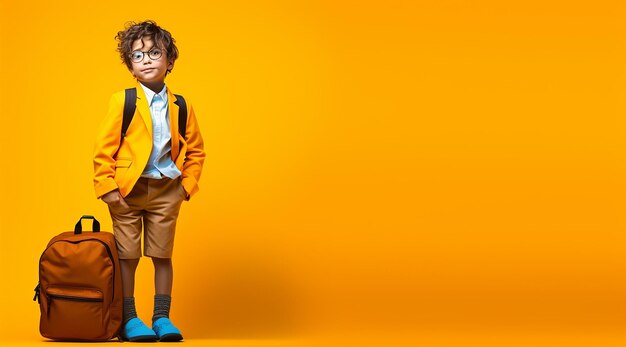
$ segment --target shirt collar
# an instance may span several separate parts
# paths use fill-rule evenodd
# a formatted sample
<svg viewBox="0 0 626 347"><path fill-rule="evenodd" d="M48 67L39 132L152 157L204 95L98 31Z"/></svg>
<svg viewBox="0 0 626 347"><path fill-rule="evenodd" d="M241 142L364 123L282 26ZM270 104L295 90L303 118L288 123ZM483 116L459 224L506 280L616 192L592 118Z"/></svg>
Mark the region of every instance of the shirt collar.
<svg viewBox="0 0 626 347"><path fill-rule="evenodd" d="M151 105L152 101L154 97L157 93L155 93L149 88L145 86L140 82L139 83L143 89L147 99L148 105ZM157 94L161 96L161 97L163 101L167 100L167 94L166 89L167 91L166 85L164 85L163 89Z"/></svg>

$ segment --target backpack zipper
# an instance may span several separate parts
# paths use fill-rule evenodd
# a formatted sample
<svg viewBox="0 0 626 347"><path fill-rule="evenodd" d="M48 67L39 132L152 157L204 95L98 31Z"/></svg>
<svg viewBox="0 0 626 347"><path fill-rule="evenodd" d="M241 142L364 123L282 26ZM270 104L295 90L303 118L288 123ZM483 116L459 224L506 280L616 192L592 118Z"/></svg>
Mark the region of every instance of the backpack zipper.
<svg viewBox="0 0 626 347"><path fill-rule="evenodd" d="M40 303L40 283L38 283L35 289L34 288L35 294L33 300L34 301L38 301L36 302Z"/></svg>
<svg viewBox="0 0 626 347"><path fill-rule="evenodd" d="M72 301L81 302L103 302L103 298L89 298L74 296L67 295L53 294L46 294L48 299L47 302L47 308L48 306L47 314L50 315L50 308L52 300L53 299Z"/></svg>
<svg viewBox="0 0 626 347"><path fill-rule="evenodd" d="M53 294L47 294L49 298L50 298L73 301L86 302L103 302L103 298L90 298L74 296L67 295Z"/></svg>

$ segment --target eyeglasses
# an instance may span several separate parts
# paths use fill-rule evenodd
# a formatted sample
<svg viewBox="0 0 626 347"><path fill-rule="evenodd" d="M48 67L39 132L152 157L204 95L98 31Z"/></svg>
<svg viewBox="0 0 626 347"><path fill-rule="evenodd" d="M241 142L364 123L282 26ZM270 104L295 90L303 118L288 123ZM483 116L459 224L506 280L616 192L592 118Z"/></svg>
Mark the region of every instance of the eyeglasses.
<svg viewBox="0 0 626 347"><path fill-rule="evenodd" d="M152 60L158 60L162 55L162 50L158 49L151 49L150 51L146 52L141 51L137 50L138 51L133 51L130 55L131 60L135 63L138 63L142 61L144 57L144 54L147 53L149 58Z"/></svg>

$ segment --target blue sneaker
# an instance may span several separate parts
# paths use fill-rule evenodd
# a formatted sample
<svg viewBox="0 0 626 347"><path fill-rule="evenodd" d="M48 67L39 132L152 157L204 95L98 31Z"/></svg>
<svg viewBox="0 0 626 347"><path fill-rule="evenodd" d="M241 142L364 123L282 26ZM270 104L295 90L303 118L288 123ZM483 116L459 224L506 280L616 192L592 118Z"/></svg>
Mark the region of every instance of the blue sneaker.
<svg viewBox="0 0 626 347"><path fill-rule="evenodd" d="M153 330L146 325L138 318L132 318L126 323L122 329L121 336L122 340L134 342L152 342L157 341L157 336Z"/></svg>
<svg viewBox="0 0 626 347"><path fill-rule="evenodd" d="M164 342L172 342L181 341L183 338L179 329L175 327L169 319L170 318L162 317L153 322L152 328L158 337L159 341Z"/></svg>

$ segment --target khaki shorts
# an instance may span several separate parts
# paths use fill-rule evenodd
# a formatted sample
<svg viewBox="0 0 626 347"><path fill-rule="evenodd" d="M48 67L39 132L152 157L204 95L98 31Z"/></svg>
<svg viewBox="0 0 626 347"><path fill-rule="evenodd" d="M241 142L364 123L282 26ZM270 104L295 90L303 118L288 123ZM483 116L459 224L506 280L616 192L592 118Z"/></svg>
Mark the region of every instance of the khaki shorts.
<svg viewBox="0 0 626 347"><path fill-rule="evenodd" d="M172 179L165 177L161 179L155 179L140 177L130 193L124 198L129 207L127 208L109 206L118 252L120 259L137 259L142 256L141 249L142 223L144 231L144 255L149 257L162 258L172 258L176 223L181 205L186 196L186 192L182 186L182 179L180 175L178 178Z"/></svg>

